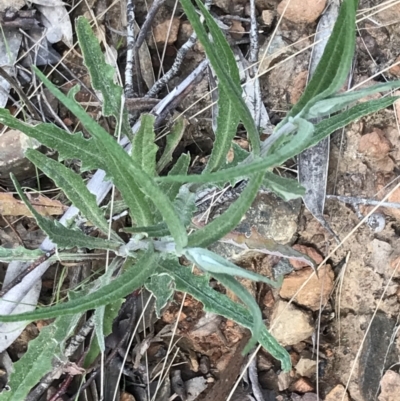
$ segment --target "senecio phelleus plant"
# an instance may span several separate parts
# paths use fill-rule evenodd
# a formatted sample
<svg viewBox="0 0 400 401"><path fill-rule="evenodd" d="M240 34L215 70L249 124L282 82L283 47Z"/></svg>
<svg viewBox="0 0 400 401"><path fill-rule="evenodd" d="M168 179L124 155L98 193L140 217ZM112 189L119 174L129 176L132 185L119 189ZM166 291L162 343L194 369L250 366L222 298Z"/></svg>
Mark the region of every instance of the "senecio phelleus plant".
<svg viewBox="0 0 400 401"><path fill-rule="evenodd" d="M258 342L274 357L280 361L284 370L290 370L291 364L287 351L271 336L263 323L260 309L251 295L234 277L241 277L274 285L278 284L265 277L243 269L207 249L211 245L233 230L252 203L262 183L279 195L291 198L302 196L303 192L296 181L272 174L272 169L317 143L334 131L361 117L392 105L397 98L387 97L356 104L357 100L370 94L400 87L399 81L374 86L364 90L338 94L347 77L355 49L355 24L357 0L344 0L323 56L302 97L268 139L262 142L254 121L242 97L238 68L229 45L212 17L200 0L193 1L201 13L202 19L191 0L181 0L184 10L205 50L210 63L218 79L218 115L214 146L207 165L202 174L188 175L189 155L182 154L165 177L157 175L172 159L171 147L183 126L180 120L172 130L171 139L161 158L157 162L153 115L142 114L140 127L133 137L131 153L126 152L117 140L92 119L75 99L78 87L73 88L65 96L36 68L36 73L51 93L77 117L90 136L88 140L80 133L71 135L55 125L44 123L33 126L11 116L7 110L0 110L0 123L19 130L58 152L59 160L54 160L31 148L25 155L61 189L84 218L104 234L104 238L87 236L73 221L67 226L41 216L30 204L14 177L13 181L20 197L25 203L41 228L57 246L57 258L62 260L68 250L81 248L111 250L116 256L104 275L77 291L71 291L67 302L21 314L0 316L0 322L26 322L42 319L56 318L54 322L41 331L39 337L32 341L27 352L16 365L9 383L12 391L0 395L0 400L23 399L40 378L50 370L54 354L43 356L49 341L58 342L60 355L82 314L91 309L96 316L96 337L91 348L92 357L104 349L104 335L109 334L112 320L127 295L144 286L155 295L157 313L167 303L175 290L189 293L204 304L204 309L226 317L249 329L253 335L246 347L246 353ZM106 64L101 49L86 19L78 18L76 28L79 42L94 88L103 94L103 115L115 117L118 123L116 132L131 138L127 115L121 111L123 89L113 83L114 69ZM125 244L117 233L111 231L103 209L98 206L94 195L89 192L80 176L61 162L67 159L80 159L82 171L101 169L120 192L133 224L124 230L131 233L131 239ZM221 215L206 225L188 234L195 208L196 192L206 185L231 183L247 179L246 187L237 200ZM239 123L244 124L252 149L244 158L241 150L241 161L228 163L227 156ZM35 259L40 252L20 248L0 250L0 260ZM209 286L210 276L235 293L242 302L237 303ZM205 274L193 275L190 267L181 265L178 259L184 256ZM28 365L30 383L23 374Z"/></svg>

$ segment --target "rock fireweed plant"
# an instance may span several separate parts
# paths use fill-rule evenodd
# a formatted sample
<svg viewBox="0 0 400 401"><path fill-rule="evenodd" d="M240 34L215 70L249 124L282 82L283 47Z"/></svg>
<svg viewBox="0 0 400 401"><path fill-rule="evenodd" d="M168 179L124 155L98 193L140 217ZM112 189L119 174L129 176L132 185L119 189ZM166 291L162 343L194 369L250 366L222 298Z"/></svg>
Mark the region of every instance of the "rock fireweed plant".
<svg viewBox="0 0 400 401"><path fill-rule="evenodd" d="M246 353L258 342L273 356L280 361L284 370L291 370L289 354L269 333L262 321L260 309L251 295L234 277L242 277L276 286L280 284L263 276L245 270L206 249L234 229L253 201L262 183L278 195L287 198L300 197L303 193L296 181L274 175L271 168L278 166L352 121L391 105L397 98L391 97L355 104L358 99L374 93L400 87L400 82L390 82L359 91L336 95L343 85L349 71L355 48L355 34L356 0L344 0L337 20L320 63L302 97L268 139L262 142L255 123L242 97L238 69L232 52L223 34L200 0L195 0L203 21L190 0L180 0L218 79L219 94L217 126L213 150L203 174L188 176L189 156L182 153L166 177L156 174L172 159L171 143L175 143L174 134L161 159L157 163L153 115L142 115L140 128L133 137L131 154L127 153L109 133L91 119L74 97L79 88L75 87L65 96L36 68L36 73L51 93L77 117L90 136L88 140L80 133L71 135L53 124L42 123L34 126L20 121L4 110L0 110L0 122L25 134L58 151L60 161L55 161L30 148L25 155L61 188L83 217L105 235L108 239L90 237L72 223L68 227L40 215L30 204L14 177L13 181L20 197L25 203L41 228L57 246L58 258L62 259L68 249L78 248L111 250L117 255L105 274L78 292L71 292L67 302L21 314L0 316L0 323L56 318L30 345L27 352L16 365L10 380L11 392L0 394L0 400L21 400L51 367L52 358L57 354L62 355L66 339L73 331L80 317L85 311L95 310L97 339L92 346L93 355L104 349L103 337L110 332L111 323L125 297L143 285L155 294L157 314L172 296L171 288L188 293L203 303L204 309L226 317L251 330L252 338L245 348ZM113 83L114 69L107 64L88 22L83 18L78 18L76 28L79 42L94 88L103 94L103 115L114 116L123 135L130 136L127 114L121 113L123 89ZM134 224L124 230L133 233L130 242L124 243L117 233L110 231L104 210L99 207L80 176L62 164L64 159L80 159L82 170L102 169L120 192ZM247 179L246 188L235 202L219 217L188 235L188 230L195 212L196 191L207 185L231 183ZM234 165L225 161L239 122L245 126L251 146L251 152ZM0 261L36 259L41 252L18 248L10 249L0 248ZM243 303L237 303L209 286L210 275L235 293ZM201 276L192 274L190 268L178 263L181 255L205 272ZM179 120L175 128L178 138L183 125Z"/></svg>

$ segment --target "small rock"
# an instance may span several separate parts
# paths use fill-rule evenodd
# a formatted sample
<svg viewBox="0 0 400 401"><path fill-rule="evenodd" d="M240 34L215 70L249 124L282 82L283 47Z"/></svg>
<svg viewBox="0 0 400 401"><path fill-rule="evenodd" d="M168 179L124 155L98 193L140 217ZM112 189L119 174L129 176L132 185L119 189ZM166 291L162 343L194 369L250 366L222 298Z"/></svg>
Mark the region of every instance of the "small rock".
<svg viewBox="0 0 400 401"><path fill-rule="evenodd" d="M373 132L366 134L361 137L359 142L358 151L368 157L376 159L381 159L387 156L392 147L392 145L388 139L384 135L383 131L377 128L375 128Z"/></svg>
<svg viewBox="0 0 400 401"><path fill-rule="evenodd" d="M311 316L305 312L297 308L293 305L281 300L276 303L271 319L271 333L277 340L280 344L284 346L296 344L310 337L314 330L312 323Z"/></svg>
<svg viewBox="0 0 400 401"><path fill-rule="evenodd" d="M153 29L154 39L157 46L162 45L168 40L167 45L171 45L177 40L180 23L180 19L176 17L172 19L172 25L170 19L168 19L161 23L158 23ZM171 29L169 27L171 23Z"/></svg>
<svg viewBox="0 0 400 401"><path fill-rule="evenodd" d="M295 367L296 370L299 375L302 376L306 377L311 378L311 376L315 374L316 370L316 361L306 358L301 358Z"/></svg>
<svg viewBox="0 0 400 401"><path fill-rule="evenodd" d="M343 385L339 384L333 388L327 395L324 401L339 401L337 400L349 401L349 397L345 391L345 389ZM343 396L344 394L344 398Z"/></svg>
<svg viewBox="0 0 400 401"><path fill-rule="evenodd" d="M382 378L380 382L381 392L378 398L379 401L398 401L400 393L400 375L394 371L388 370Z"/></svg>
<svg viewBox="0 0 400 401"><path fill-rule="evenodd" d="M290 376L290 372L286 372L282 371L278 376L278 387L279 391L283 391L288 389L290 384L291 379Z"/></svg>
<svg viewBox="0 0 400 401"><path fill-rule="evenodd" d="M292 386L291 385L291 390L296 392L303 393L308 393L313 391L314 389L314 387L308 378L302 377L295 382L294 382Z"/></svg>
<svg viewBox="0 0 400 401"><path fill-rule="evenodd" d="M284 11L286 6L289 2L289 4L283 17L295 23L311 23L317 20L317 19L322 13L326 6L327 0L314 1L316 0L283 0L278 6L277 11L281 16Z"/></svg>
<svg viewBox="0 0 400 401"><path fill-rule="evenodd" d="M261 16L262 22L266 25L264 26L270 27L272 24L274 18L274 14L273 11L269 10L263 10Z"/></svg>
<svg viewBox="0 0 400 401"><path fill-rule="evenodd" d="M295 302L314 311L319 309L322 301L322 306L326 303L333 288L334 282L334 274L330 265L325 265L320 268L318 272L318 277L313 273L313 269L311 267L303 268L302 270L296 271L285 277L279 294L283 299L291 299L303 284L309 279L298 295L295 298Z"/></svg>
<svg viewBox="0 0 400 401"><path fill-rule="evenodd" d="M245 30L241 22L236 20L233 20L229 30L230 33L232 38L236 40L240 40L243 36L245 32Z"/></svg>
<svg viewBox="0 0 400 401"><path fill-rule="evenodd" d="M303 245L298 244L294 244L293 249L294 249L304 254L305 254L315 261L315 263L319 265L323 260L323 258L314 248ZM295 270L301 269L301 268L309 266L308 264L302 261L297 260L293 259L289 259L291 264Z"/></svg>

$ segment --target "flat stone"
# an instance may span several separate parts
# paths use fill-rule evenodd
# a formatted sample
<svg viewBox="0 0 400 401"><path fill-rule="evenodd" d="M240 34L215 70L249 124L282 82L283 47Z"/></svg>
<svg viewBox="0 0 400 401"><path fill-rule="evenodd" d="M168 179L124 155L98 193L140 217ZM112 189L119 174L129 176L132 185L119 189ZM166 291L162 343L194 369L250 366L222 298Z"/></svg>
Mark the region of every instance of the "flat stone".
<svg viewBox="0 0 400 401"><path fill-rule="evenodd" d="M313 386L308 378L302 377L295 382L293 384L291 387L292 391L298 392L301 393L308 393L314 390L314 386Z"/></svg>
<svg viewBox="0 0 400 401"><path fill-rule="evenodd" d="M317 20L317 19L322 13L326 6L327 0L314 1L316 0L284 0L279 3L277 10L280 15L282 15L285 9L284 18L285 18L295 23L311 23ZM290 4L287 6L288 2Z"/></svg>
<svg viewBox="0 0 400 401"><path fill-rule="evenodd" d="M349 401L349 397L347 393L345 392L345 388L343 385L339 384L338 383L327 395L324 401L339 401L337 400ZM343 396L344 394L344 398Z"/></svg>
<svg viewBox="0 0 400 401"><path fill-rule="evenodd" d="M257 196L249 210L246 213L239 224L234 230L245 235L249 238L252 234L252 229L256 228L259 235L267 239L271 238L277 242L283 244L287 244L291 242L297 231L298 224L297 223L301 208L301 199L295 199L287 202L273 194L260 192ZM215 243L210 249L228 259L236 257L244 251L233 245L224 243Z"/></svg>
<svg viewBox="0 0 400 401"><path fill-rule="evenodd" d="M324 265L318 271L318 277L313 273L313 269L309 267L296 271L285 277L281 288L279 294L284 299L291 299L303 285L305 283L306 283L299 293L295 297L294 301L300 305L304 306L314 311L319 309L322 301L322 306L326 303L333 288L334 282L334 274L330 265Z"/></svg>
<svg viewBox="0 0 400 401"><path fill-rule="evenodd" d="M284 301L279 300L275 305L271 318L271 327L270 332L277 340L281 345L286 346L296 344L310 337L314 330L311 315L302 310L298 309L294 305Z"/></svg>
<svg viewBox="0 0 400 401"><path fill-rule="evenodd" d="M167 45L172 45L177 40L180 23L180 19L176 17L172 19L172 25L170 19L163 21L165 22L159 23L153 27L153 31L155 43L159 46L164 44L167 40ZM169 27L171 23L171 29Z"/></svg>
<svg viewBox="0 0 400 401"><path fill-rule="evenodd" d="M400 393L400 375L394 371L388 370L381 379L380 384L381 388L381 392L378 398L379 401L398 401Z"/></svg>
<svg viewBox="0 0 400 401"><path fill-rule="evenodd" d="M311 378L311 376L315 374L316 370L316 361L306 358L301 358L295 367L297 373L301 376Z"/></svg>

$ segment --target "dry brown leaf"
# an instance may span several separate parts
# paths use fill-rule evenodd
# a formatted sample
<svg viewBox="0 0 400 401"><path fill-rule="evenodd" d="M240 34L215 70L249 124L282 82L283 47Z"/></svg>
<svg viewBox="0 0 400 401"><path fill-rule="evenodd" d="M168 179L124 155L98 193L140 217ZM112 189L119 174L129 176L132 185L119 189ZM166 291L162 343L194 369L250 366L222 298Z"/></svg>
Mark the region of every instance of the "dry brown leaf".
<svg viewBox="0 0 400 401"><path fill-rule="evenodd" d="M11 193L0 193L0 214L7 216L21 216L32 217L32 215L23 202L19 200L15 199ZM38 213L39 213L43 216L59 215L63 214L67 207L63 205L60 201L50 199L42 195L39 195L34 197L28 196L32 205Z"/></svg>

